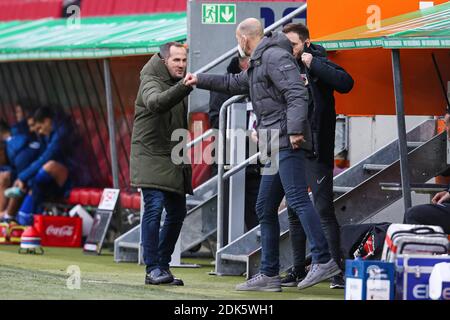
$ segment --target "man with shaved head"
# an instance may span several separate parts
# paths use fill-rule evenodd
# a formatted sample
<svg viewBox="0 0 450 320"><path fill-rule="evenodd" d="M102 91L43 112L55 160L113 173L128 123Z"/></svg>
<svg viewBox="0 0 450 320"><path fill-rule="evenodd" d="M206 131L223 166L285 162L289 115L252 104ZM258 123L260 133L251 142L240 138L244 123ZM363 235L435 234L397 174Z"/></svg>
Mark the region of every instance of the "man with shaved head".
<svg viewBox="0 0 450 320"><path fill-rule="evenodd" d="M305 152L312 148L311 130L308 120L308 92L301 78L299 66L292 54L292 46L288 38L283 33L272 33L264 37L263 28L259 20L251 18L240 23L236 31L239 52L241 56L250 56L250 65L247 70L235 75L186 74L185 85L195 85L199 88L235 94L249 94L257 117L257 125L260 147L271 149L272 158L278 161L278 171L274 174L263 173L256 208L261 230L262 254L260 272L248 281L237 286L236 290L249 291L282 291L279 274L279 235L278 208L285 195L289 205L298 216L305 230L312 254L312 266L307 276L299 285L301 289L314 285L339 273L340 269L330 255L326 238L322 230L319 217L314 208L308 195L305 173ZM278 133L279 150L273 150L274 135L263 135L263 130ZM266 169L272 165L267 162Z"/></svg>

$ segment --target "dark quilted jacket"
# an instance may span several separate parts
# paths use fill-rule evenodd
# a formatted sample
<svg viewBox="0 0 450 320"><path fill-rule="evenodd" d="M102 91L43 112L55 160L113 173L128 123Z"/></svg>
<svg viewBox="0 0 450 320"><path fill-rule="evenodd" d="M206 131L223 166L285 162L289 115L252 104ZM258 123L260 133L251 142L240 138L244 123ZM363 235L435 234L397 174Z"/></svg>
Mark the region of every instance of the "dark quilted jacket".
<svg viewBox="0 0 450 320"><path fill-rule="evenodd" d="M301 78L299 67L296 60L292 55L292 47L287 37L281 33L273 33L263 38L251 56L249 70L236 74L217 75L203 74L198 74L198 88L219 91L235 95L240 94L249 94L258 120L258 130L265 129L273 129L279 131L279 149L290 148L289 135L298 134L303 134L306 141L301 147L310 151L312 144L311 131L308 119L308 92ZM260 141L264 144L268 142L264 140ZM262 136L260 132L260 140Z"/></svg>

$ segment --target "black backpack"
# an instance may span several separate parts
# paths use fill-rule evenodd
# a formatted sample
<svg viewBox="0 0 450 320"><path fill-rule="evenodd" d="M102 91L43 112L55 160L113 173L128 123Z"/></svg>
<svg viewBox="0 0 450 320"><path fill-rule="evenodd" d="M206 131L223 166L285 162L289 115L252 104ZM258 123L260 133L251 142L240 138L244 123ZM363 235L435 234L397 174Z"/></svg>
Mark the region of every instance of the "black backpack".
<svg viewBox="0 0 450 320"><path fill-rule="evenodd" d="M363 259L372 260L380 260L382 255L384 243L387 231L391 223L385 223L358 224L346 225L341 227L341 248L344 259L354 259L358 257Z"/></svg>

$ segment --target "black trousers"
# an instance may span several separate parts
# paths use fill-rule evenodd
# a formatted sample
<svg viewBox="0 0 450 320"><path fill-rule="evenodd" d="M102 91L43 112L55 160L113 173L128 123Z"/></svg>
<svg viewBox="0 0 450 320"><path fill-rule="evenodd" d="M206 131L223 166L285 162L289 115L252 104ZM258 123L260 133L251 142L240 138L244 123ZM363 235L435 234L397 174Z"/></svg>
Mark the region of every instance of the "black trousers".
<svg viewBox="0 0 450 320"><path fill-rule="evenodd" d="M442 204L427 204L419 205L412 207L406 211L404 218L404 223L409 224L415 224L430 225L441 226L446 234L450 234L450 202L446 202Z"/></svg>
<svg viewBox="0 0 450 320"><path fill-rule="evenodd" d="M330 254L343 271L343 260L340 245L340 227L336 219L333 201L333 168L330 166L316 160L316 158L306 158L305 164L306 166L306 178L308 186L310 187L313 195L315 208L320 217L322 228L325 234L330 250ZM293 253L294 269L303 270L306 264L306 235L301 223L294 211L288 207L289 227L290 237Z"/></svg>
<svg viewBox="0 0 450 320"><path fill-rule="evenodd" d="M258 225L259 223L256 211L256 203L258 195L261 178L259 171L252 168L248 167L246 171L245 192L245 224L247 231L252 229Z"/></svg>
<svg viewBox="0 0 450 320"><path fill-rule="evenodd" d="M260 170L258 165L251 165L246 168L245 193L245 226L247 231L252 229L259 224L258 219L256 212L256 205L261 177ZM212 176L217 175L218 169L217 164L213 164L211 168ZM228 234L228 230L227 226L225 231L224 229L224 234ZM228 216L223 218L228 222ZM224 205L227 206L228 202ZM228 199L228 196L224 197ZM228 210L227 208L226 212L227 214ZM228 190L226 187L226 192Z"/></svg>

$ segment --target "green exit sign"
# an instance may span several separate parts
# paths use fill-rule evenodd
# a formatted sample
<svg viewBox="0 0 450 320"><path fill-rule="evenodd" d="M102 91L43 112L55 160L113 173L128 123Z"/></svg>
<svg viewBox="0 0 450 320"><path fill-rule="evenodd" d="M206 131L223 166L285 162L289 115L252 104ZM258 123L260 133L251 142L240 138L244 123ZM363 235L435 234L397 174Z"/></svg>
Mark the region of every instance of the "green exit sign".
<svg viewBox="0 0 450 320"><path fill-rule="evenodd" d="M236 24L236 4L202 4L202 24Z"/></svg>

